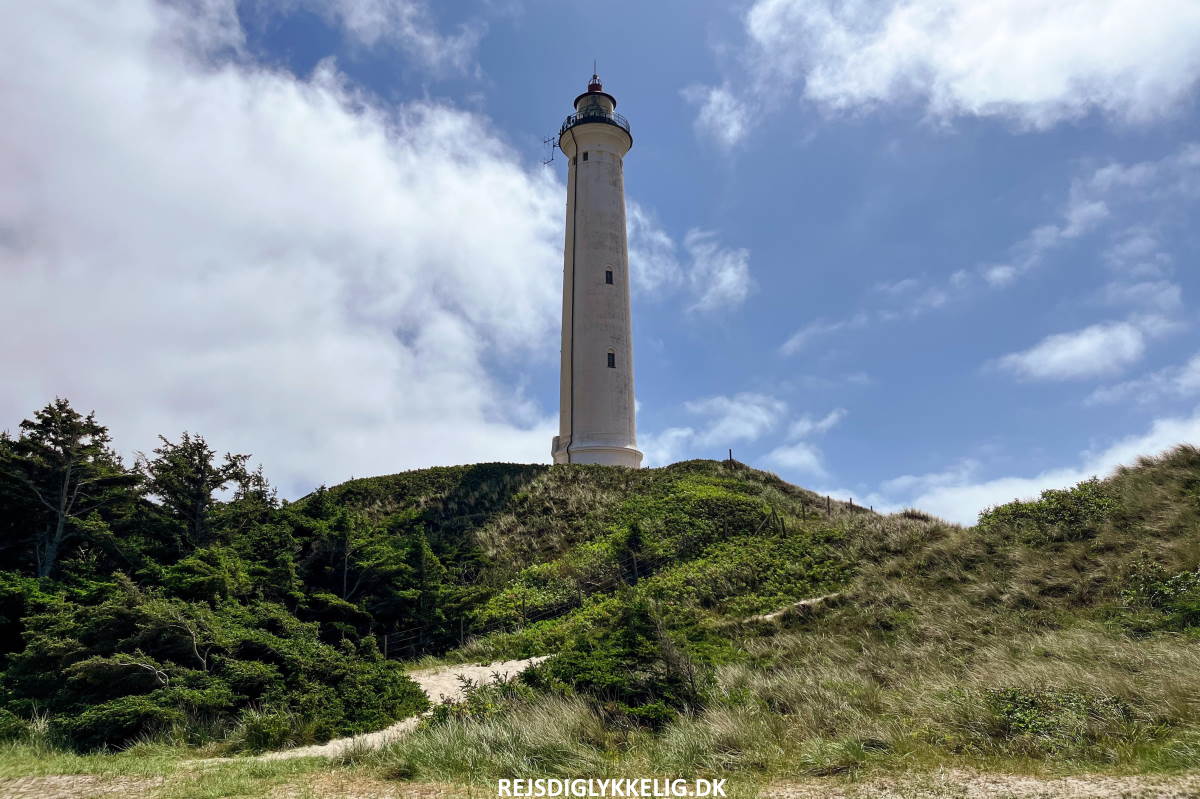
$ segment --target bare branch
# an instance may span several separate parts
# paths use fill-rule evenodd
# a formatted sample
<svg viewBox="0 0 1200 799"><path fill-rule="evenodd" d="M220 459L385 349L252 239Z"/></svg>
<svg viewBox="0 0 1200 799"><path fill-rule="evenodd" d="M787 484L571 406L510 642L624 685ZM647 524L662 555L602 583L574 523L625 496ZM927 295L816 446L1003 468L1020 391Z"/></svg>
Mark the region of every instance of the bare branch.
<svg viewBox="0 0 1200 799"><path fill-rule="evenodd" d="M128 655L117 655L115 659L119 666L120 665L140 668L149 671L162 686L169 686L169 675L164 671L156 666L152 663L139 661Z"/></svg>

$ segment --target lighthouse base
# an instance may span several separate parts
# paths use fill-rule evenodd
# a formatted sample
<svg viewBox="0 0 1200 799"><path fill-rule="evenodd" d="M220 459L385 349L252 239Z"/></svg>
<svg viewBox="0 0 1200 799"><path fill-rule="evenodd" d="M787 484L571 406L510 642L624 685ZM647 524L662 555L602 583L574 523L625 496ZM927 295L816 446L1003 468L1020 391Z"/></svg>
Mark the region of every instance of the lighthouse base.
<svg viewBox="0 0 1200 799"><path fill-rule="evenodd" d="M643 453L632 446L579 442L565 446L560 436L555 436L552 443L552 456L555 464L593 464L641 468Z"/></svg>

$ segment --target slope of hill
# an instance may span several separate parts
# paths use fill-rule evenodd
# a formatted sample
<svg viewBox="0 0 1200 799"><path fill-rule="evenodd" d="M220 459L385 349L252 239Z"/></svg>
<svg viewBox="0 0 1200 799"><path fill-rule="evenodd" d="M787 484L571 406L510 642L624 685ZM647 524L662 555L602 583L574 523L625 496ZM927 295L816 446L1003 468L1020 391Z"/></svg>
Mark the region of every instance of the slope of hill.
<svg viewBox="0 0 1200 799"><path fill-rule="evenodd" d="M198 437L168 443L138 469L126 469L101 447L79 456L104 489L90 515L66 520L72 533L47 569L43 539L21 537L46 520L21 481L52 483L54 459L38 455L37 425L82 424L65 405L47 407L20 440L0 439L0 519L10 534L0 545L0 733L15 753L59 747L202 746L204 754L312 743L385 726L424 707L403 663L551 656L517 682L470 691L461 706L438 708L410 737L355 762L377 774L460 781L542 774L730 774L749 781L940 765L1031 770L1169 771L1192 768L1200 759L1200 451L1186 446L1099 480L989 510L969 529L912 510L888 516L827 499L736 462L690 461L659 469L494 464L430 469L348 482L290 503L275 503L263 478L231 455L222 466ZM203 485L199 502L181 501L180 486ZM227 502L215 498L223 477L238 488Z"/></svg>
<svg viewBox="0 0 1200 799"><path fill-rule="evenodd" d="M335 505L341 512L362 515L400 535L421 532L453 580L480 589L461 624L461 641L491 632L490 643L506 639L512 652L529 655L538 635L563 627L566 619L589 614L626 588L657 601L689 607L710 618L734 618L772 609L844 583L852 571L852 553L841 545L850 518L870 512L818 496L736 462L688 461L663 468L636 471L602 466L555 467L497 464L432 469L352 481L301 501L297 506L305 513L316 503ZM406 645L402 634L388 644ZM515 638L502 632L520 628Z"/></svg>
<svg viewBox="0 0 1200 799"><path fill-rule="evenodd" d="M549 773L590 773L617 758L633 773L831 774L852 772L874 763L891 767L960 762L1026 769L1177 770L1200 764L1200 641L1200 452L1186 447L1097 481L992 509L972 529L950 525L913 510L888 517L834 503L737 464L691 462L635 474L592 467L534 472L506 506L480 516L472 534L491 559L492 593L477 608L479 618L513 625L475 639L450 657L559 653L520 685L488 693L379 757L398 774L460 779L505 776L527 757ZM570 526L557 526L557 506L570 516Z"/></svg>

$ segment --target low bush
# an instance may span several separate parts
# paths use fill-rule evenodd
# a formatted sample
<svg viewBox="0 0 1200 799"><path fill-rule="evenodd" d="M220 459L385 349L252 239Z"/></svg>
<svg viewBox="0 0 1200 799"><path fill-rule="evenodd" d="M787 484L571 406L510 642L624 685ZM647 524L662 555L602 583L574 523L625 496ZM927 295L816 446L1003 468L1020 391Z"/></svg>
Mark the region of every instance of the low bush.
<svg viewBox="0 0 1200 799"><path fill-rule="evenodd" d="M678 712L697 708L702 700L702 693L711 677L711 669L693 656L689 643L670 631L648 601L629 592L613 605L612 612L597 625L579 629L558 654L526 673L525 680L533 685L558 691L569 690L591 698L602 712L613 718L659 728Z"/></svg>
<svg viewBox="0 0 1200 799"><path fill-rule="evenodd" d="M1182 631L1200 627L1200 569L1192 570L1171 574L1161 564L1143 559L1134 563L1126 576L1122 597L1131 607L1150 611L1154 616L1152 626L1162 629Z"/></svg>
<svg viewBox="0 0 1200 799"><path fill-rule="evenodd" d="M317 624L300 622L279 604L220 599L213 603L181 601L119 580L107 598L92 607L67 601L31 619L26 648L14 655L4 683L10 708L18 712L49 711L57 734L79 750L125 745L136 739L175 730L186 741L201 732L258 724L245 739L264 742L284 737L302 742L377 729L428 706L425 695L396 662L383 660L371 641L331 646L320 640ZM281 718L293 720L286 736L266 731ZM242 715L247 708L257 708L265 715L262 720Z"/></svg>
<svg viewBox="0 0 1200 799"><path fill-rule="evenodd" d="M1032 543L1081 540L1093 537L1102 525L1118 511L1119 503L1108 484L1093 478L1065 490L1050 489L1043 492L1038 500L1024 502L1017 501L985 510L979 517L978 529L984 532L992 532L1007 528L1024 535Z"/></svg>
<svg viewBox="0 0 1200 799"><path fill-rule="evenodd" d="M25 740L31 731L30 723L21 718L7 709L0 708L0 742Z"/></svg>
<svg viewBox="0 0 1200 799"><path fill-rule="evenodd" d="M993 738L1006 741L1009 746L1031 749L1038 753L1049 754L1066 749L1078 748L1097 741L1111 728L1119 728L1131 720L1132 715L1128 706L1120 698L1081 691L1064 691L1049 689L1002 688L987 690L986 703L992 725L988 732Z"/></svg>

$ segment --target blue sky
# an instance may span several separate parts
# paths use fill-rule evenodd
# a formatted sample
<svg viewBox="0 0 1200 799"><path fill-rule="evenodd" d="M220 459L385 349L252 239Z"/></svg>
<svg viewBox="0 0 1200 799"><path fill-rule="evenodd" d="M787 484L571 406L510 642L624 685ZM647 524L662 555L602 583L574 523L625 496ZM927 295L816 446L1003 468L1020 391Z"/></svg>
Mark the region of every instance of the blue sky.
<svg viewBox="0 0 1200 799"><path fill-rule="evenodd" d="M118 1L100 11L64 1L0 11L0 112L7 121L0 150L0 307L9 321L0 427L9 428L57 394L97 411L127 453L153 448L156 434L200 431L221 448L253 453L289 497L354 476L478 460L547 461L556 419L564 161L543 167L544 147L588 79L593 57L636 137L627 167L639 436L650 462L734 455L808 487L890 510L913 504L965 523L985 506L1079 480L1183 441L1200 442L1200 340L1197 335L1200 180L1200 5L1163 0L1152 15L1133 0L835 3L818 0L573 4L524 1L436 4L413 0Z"/></svg>

